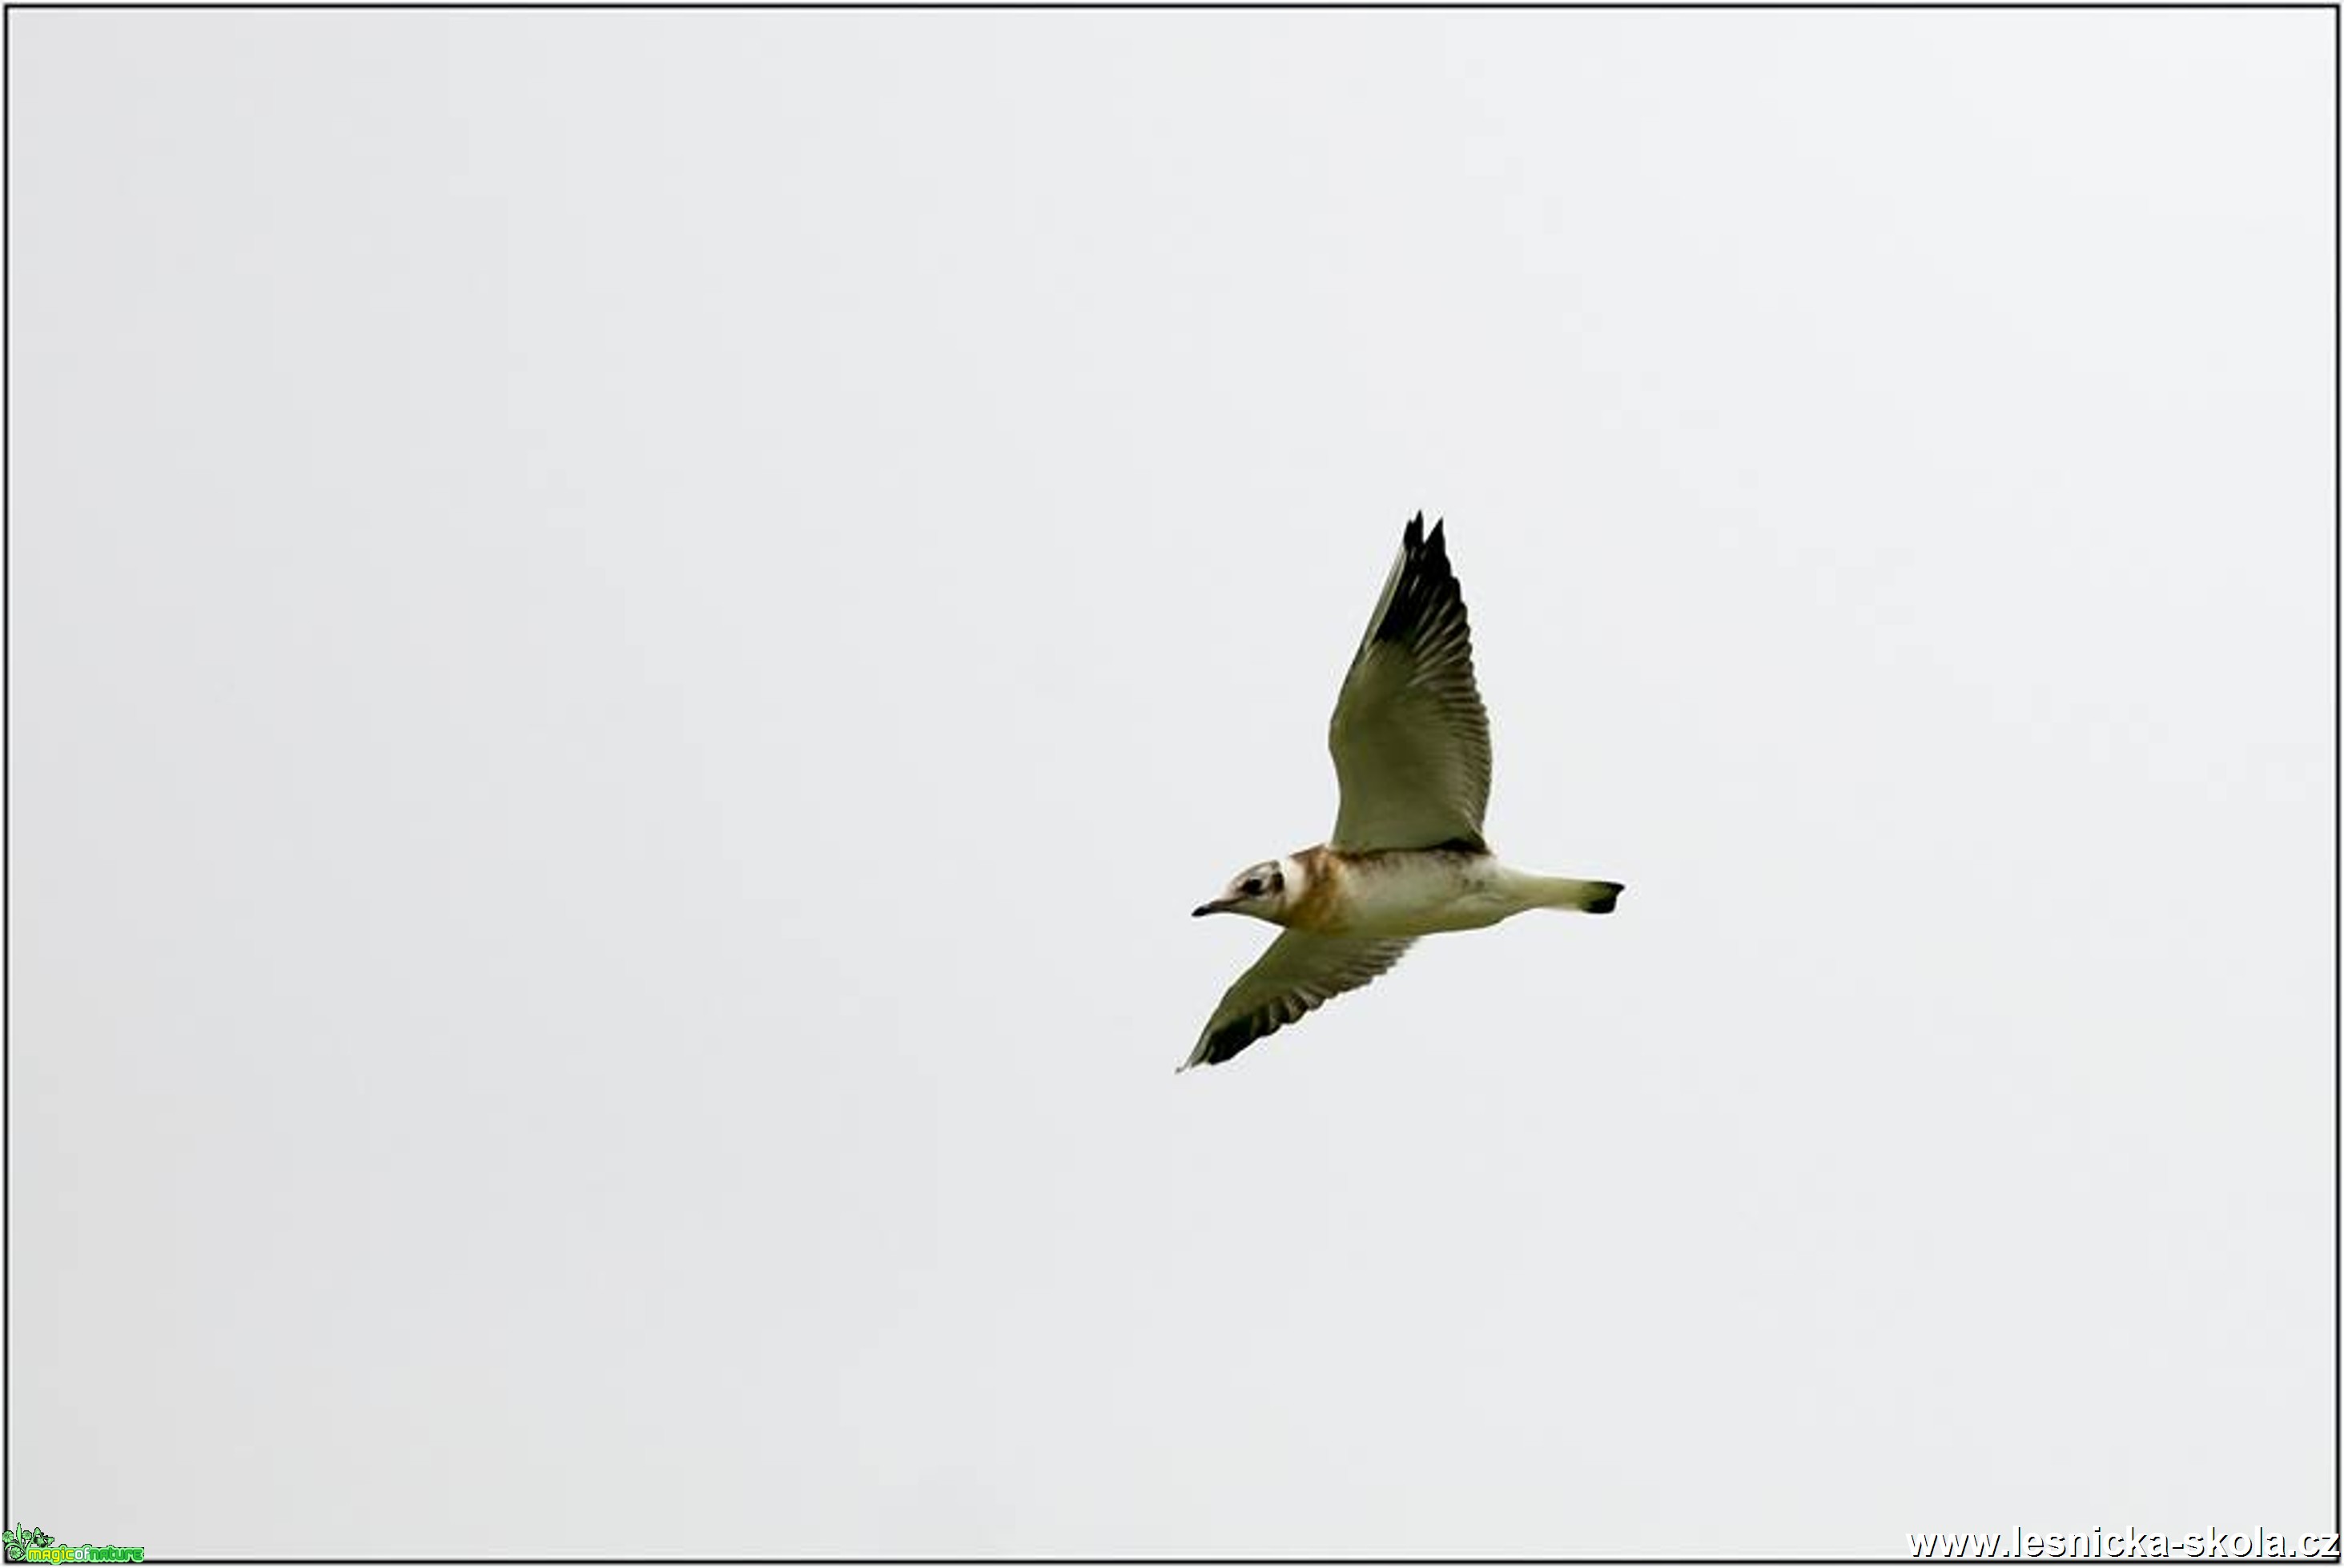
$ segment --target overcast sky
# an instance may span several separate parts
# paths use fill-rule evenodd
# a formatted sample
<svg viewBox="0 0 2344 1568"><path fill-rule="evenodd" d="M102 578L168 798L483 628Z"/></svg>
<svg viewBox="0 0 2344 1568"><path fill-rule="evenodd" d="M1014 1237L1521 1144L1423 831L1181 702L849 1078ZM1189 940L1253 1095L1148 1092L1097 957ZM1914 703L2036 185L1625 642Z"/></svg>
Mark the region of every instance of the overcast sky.
<svg viewBox="0 0 2344 1568"><path fill-rule="evenodd" d="M10 1522L162 1553L1903 1553L1908 1530L2322 1528L2334 1505L2332 15L2249 13L22 13L10 16ZM1528 868L1626 882L1612 917L1549 915L1422 944L1387 977L1212 1071L1172 1072L1267 927L1187 916L1245 863L1318 842L1334 818L1325 718L1408 515L1446 516L1494 727L1491 840Z"/></svg>

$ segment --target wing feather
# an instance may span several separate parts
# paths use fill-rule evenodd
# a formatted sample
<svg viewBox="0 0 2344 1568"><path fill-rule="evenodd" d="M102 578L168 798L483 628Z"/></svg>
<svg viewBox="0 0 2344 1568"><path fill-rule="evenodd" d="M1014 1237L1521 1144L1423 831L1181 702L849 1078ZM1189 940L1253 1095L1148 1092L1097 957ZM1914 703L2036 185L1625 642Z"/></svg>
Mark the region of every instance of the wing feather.
<svg viewBox="0 0 2344 1568"><path fill-rule="evenodd" d="M1333 996L1363 986L1392 966L1414 939L1407 937L1342 937L1288 929L1228 990L1182 1068L1224 1062L1260 1038L1298 1020Z"/></svg>
<svg viewBox="0 0 2344 1568"><path fill-rule="evenodd" d="M1340 787L1340 804L1330 847L1351 850L1457 847L1485 849L1481 828L1490 786L1491 756L1487 717L1475 680L1466 609L1438 521L1427 536L1420 513L1407 526L1401 549L1342 686L1329 725L1329 744Z"/></svg>

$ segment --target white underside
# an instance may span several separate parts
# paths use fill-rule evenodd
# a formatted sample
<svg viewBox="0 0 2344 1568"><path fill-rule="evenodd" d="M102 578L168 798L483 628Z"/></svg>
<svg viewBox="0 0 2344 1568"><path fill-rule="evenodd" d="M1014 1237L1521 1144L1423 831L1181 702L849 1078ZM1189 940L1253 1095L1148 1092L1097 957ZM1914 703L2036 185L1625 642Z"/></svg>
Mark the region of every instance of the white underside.
<svg viewBox="0 0 2344 1568"><path fill-rule="evenodd" d="M1399 852L1344 865L1334 908L1337 929L1345 935L1409 936L1486 927L1528 909L1545 906L1552 898L1552 880L1515 871L1488 855Z"/></svg>

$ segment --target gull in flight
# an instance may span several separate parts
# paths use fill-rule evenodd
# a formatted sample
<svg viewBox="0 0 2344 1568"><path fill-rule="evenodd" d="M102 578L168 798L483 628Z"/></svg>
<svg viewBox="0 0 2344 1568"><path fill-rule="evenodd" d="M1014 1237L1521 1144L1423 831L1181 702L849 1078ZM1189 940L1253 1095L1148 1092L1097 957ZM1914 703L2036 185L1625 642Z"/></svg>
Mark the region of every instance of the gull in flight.
<svg viewBox="0 0 2344 1568"><path fill-rule="evenodd" d="M1240 913L1279 926L1283 932L1227 992L1182 1068L1221 1063L1338 995L1364 986L1390 967L1421 935L1486 927L1530 908L1611 913L1623 885L1526 874L1500 864L1481 835L1492 763L1487 718L1474 679L1466 611L1438 521L1428 536L1420 512L1411 521L1339 693L1328 735L1341 793L1338 818L1329 843L1249 866L1194 915Z"/></svg>

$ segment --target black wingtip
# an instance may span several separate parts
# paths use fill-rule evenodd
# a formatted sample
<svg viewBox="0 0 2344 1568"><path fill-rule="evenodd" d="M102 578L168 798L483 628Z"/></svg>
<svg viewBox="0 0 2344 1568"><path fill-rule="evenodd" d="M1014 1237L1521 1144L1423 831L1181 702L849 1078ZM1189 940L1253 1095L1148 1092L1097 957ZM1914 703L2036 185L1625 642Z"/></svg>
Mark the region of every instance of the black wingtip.
<svg viewBox="0 0 2344 1568"><path fill-rule="evenodd" d="M1203 1040L1179 1070L1221 1065L1241 1052L1258 1037L1247 1032L1241 1027L1227 1027Z"/></svg>
<svg viewBox="0 0 2344 1568"><path fill-rule="evenodd" d="M1423 531L1423 517L1420 510L1406 527L1403 551L1392 596L1371 635L1378 640L1401 640L1429 614L1437 613L1443 604L1454 604L1461 623L1462 605L1446 551L1441 522L1437 521L1429 537Z"/></svg>
<svg viewBox="0 0 2344 1568"><path fill-rule="evenodd" d="M1620 894L1624 890L1624 885L1612 883L1598 885L1605 889L1598 897L1590 901L1583 906L1586 912L1595 914L1610 914L1615 910Z"/></svg>

